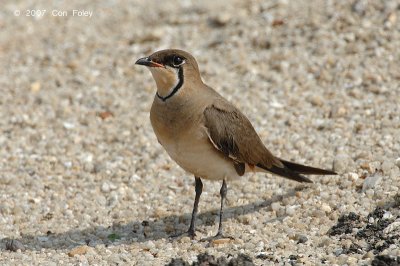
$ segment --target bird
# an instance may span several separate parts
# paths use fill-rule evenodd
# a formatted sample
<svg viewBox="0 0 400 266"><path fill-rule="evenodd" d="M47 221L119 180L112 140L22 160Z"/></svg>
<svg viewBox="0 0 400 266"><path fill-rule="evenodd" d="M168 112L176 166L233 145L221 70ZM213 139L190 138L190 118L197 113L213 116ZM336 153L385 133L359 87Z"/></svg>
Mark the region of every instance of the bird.
<svg viewBox="0 0 400 266"><path fill-rule="evenodd" d="M240 178L250 172L259 172L270 173L299 182L313 183L306 175L337 175L334 171L307 166L285 160L274 156L265 146L249 120L241 111L212 88L203 82L196 59L188 52L177 49L168 49L155 52L149 56L138 59L135 64L147 67L150 71L156 84L156 90L150 112L150 119L153 130L159 142L174 161L187 172L194 174L195 196L190 225L186 234L193 239L196 235L196 220L200 198L203 190L202 178L206 180L223 181L220 190L220 203L218 231L214 238L225 238L223 227L223 215L224 203L227 192L227 181Z"/></svg>

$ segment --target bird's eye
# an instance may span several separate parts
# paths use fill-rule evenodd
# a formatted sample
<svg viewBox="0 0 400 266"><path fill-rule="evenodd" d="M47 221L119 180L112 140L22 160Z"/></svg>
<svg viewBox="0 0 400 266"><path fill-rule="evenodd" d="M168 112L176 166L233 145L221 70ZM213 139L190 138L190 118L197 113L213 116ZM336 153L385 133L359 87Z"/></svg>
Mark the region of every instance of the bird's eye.
<svg viewBox="0 0 400 266"><path fill-rule="evenodd" d="M174 67L177 67L183 64L184 62L183 58L182 58L178 56L174 56L172 62Z"/></svg>

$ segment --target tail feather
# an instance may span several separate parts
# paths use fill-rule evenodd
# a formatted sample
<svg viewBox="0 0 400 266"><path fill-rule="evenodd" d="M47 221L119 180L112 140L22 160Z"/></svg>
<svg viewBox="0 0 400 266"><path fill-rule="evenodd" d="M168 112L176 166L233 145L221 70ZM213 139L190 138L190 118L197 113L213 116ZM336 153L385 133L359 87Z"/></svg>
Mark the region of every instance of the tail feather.
<svg viewBox="0 0 400 266"><path fill-rule="evenodd" d="M336 173L332 171L307 166L279 159L282 163L284 167L273 166L269 168L257 163L257 166L267 171L289 179L294 181L301 182L312 183L312 181L306 177L301 174L305 174L332 175L336 175Z"/></svg>
<svg viewBox="0 0 400 266"><path fill-rule="evenodd" d="M334 175L338 174L333 171L317 168L303 165L291 162L285 160L279 159L284 165L285 166L291 170L297 173L303 174L314 175L312 174L319 175Z"/></svg>

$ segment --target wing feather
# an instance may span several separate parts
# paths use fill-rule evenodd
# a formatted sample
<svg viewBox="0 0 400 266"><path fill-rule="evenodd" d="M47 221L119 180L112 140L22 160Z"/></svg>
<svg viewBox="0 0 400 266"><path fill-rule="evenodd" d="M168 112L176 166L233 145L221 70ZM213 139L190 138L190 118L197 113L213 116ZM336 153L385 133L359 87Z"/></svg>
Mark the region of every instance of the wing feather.
<svg viewBox="0 0 400 266"><path fill-rule="evenodd" d="M221 100L215 102L207 107L204 111L205 124L209 138L213 145L225 155L238 163L246 163L252 165L256 165L260 164L267 168L271 168L272 166L283 167L283 164L269 152L262 142L249 120L236 108L227 102Z"/></svg>
<svg viewBox="0 0 400 266"><path fill-rule="evenodd" d="M242 176L245 171L245 164L258 167L270 172L298 182L313 182L310 180L301 174L315 174L328 175L337 174L332 171L307 166L294 163L280 159L272 155L270 151L265 147L249 120L236 108L224 99L219 99L204 109L204 122L210 142L227 157L231 158L237 173Z"/></svg>

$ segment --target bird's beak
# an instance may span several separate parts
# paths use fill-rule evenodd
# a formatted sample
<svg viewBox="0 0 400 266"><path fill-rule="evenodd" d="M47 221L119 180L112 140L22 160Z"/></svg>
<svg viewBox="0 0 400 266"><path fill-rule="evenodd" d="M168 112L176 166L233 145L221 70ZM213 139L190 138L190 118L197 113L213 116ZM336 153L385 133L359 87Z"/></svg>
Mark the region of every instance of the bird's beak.
<svg viewBox="0 0 400 266"><path fill-rule="evenodd" d="M141 58L136 61L135 64L142 65L149 67L163 67L164 69L164 65L158 63L153 61L148 57L143 57L145 58Z"/></svg>

